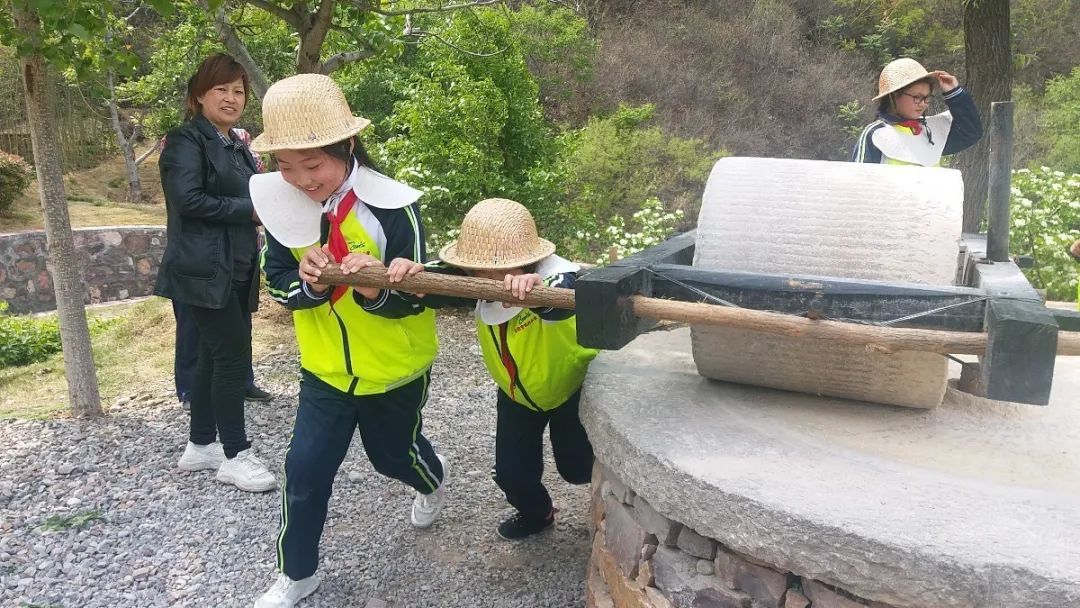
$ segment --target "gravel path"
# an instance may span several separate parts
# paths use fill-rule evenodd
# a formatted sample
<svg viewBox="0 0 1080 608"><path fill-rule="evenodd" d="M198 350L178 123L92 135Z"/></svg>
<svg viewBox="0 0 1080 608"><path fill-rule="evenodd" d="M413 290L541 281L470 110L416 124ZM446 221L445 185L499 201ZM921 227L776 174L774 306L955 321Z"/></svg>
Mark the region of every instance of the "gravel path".
<svg viewBox="0 0 1080 608"><path fill-rule="evenodd" d="M274 579L274 550L280 494L250 495L214 481L212 472L183 473L174 466L186 441L187 418L171 396L169 379L155 379L115 405L104 421L0 421L0 607L65 608L191 606L248 606ZM418 532L407 523L413 492L403 484L378 476L367 462L357 439L338 476L322 543L321 588L301 608L376 606L382 599L394 607L567 607L583 605L583 576L589 548L587 486L571 487L556 476L549 454L546 481L561 511L555 529L515 544L500 540L493 529L511 511L488 474L494 453L494 387L483 367L470 316L444 313L439 317L440 353L434 368L431 397L425 411L425 432L450 463L449 502L436 526ZM255 369L262 385L279 396L271 404L248 404L248 431L258 453L276 471L280 470L296 407L297 366L295 353L287 346L262 361Z"/></svg>

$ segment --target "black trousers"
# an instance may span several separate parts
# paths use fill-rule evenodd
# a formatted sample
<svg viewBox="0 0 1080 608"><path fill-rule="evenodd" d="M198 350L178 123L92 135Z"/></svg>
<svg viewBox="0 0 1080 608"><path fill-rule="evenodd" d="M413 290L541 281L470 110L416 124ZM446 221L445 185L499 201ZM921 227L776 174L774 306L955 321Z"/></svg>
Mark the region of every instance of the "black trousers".
<svg viewBox="0 0 1080 608"><path fill-rule="evenodd" d="M427 400L430 372L405 385L379 395L352 396L335 389L305 371L300 388L299 404L292 437L285 458L280 527L277 542L278 569L295 581L313 575L318 565L318 546L325 521L334 478L346 454L354 433L358 429L368 459L380 474L400 480L422 493L431 494L441 483L445 472L431 445L422 433L422 409Z"/></svg>
<svg viewBox="0 0 1080 608"><path fill-rule="evenodd" d="M191 392L190 442L201 445L212 443L219 436L226 456L231 458L251 445L246 436L244 414L244 397L251 356L251 333L249 324L248 294L249 284L235 284L223 309L212 309L193 306L189 308L199 333L199 346L195 377Z"/></svg>
<svg viewBox="0 0 1080 608"><path fill-rule="evenodd" d="M550 411L535 411L513 401L500 388L497 398L496 456L493 478L506 495L508 502L527 518L547 518L553 507L550 496L541 480L544 467L543 458L543 435L545 427L550 425L550 437L557 470L562 478L572 484L590 483L593 460L592 447L579 417L580 388L563 404Z"/></svg>
<svg viewBox="0 0 1080 608"><path fill-rule="evenodd" d="M172 305L176 325L174 359L174 375L176 394L179 401L190 401L190 396L195 376L199 350L199 335L198 328L191 313L191 306L187 304L173 300ZM246 390L254 387L254 374L252 365L249 360ZM251 316L249 313L247 320L249 331L251 327Z"/></svg>

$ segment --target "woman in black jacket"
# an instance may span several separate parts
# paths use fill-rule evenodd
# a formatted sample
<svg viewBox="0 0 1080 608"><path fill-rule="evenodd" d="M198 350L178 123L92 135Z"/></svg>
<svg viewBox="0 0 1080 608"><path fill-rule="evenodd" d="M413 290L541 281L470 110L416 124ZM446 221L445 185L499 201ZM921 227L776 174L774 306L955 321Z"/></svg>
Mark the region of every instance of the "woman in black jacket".
<svg viewBox="0 0 1080 608"><path fill-rule="evenodd" d="M257 171L254 160L247 148L232 131L244 111L250 86L245 70L231 56L220 54L206 58L189 82L186 102L189 119L168 134L159 162L168 215L168 239L154 293L188 305L199 332L199 353L192 393L189 442L177 466L186 471L217 469L217 480L251 492L269 491L277 487L276 479L253 453L246 435L244 417L244 395L251 354L251 332L246 319L257 303L259 283L256 228L257 220L248 190L248 178Z"/></svg>

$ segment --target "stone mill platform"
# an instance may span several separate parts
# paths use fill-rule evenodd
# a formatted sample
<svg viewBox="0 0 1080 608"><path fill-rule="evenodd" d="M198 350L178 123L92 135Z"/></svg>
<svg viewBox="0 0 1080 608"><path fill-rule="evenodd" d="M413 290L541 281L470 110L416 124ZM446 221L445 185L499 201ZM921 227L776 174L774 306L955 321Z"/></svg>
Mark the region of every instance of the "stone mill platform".
<svg viewBox="0 0 1080 608"><path fill-rule="evenodd" d="M599 461L594 494L594 520L596 524L589 605L698 606L848 607L853 606L1003 608L1080 606L1080 358L1058 358L1051 403L1048 407L1014 405L975 399L950 389L943 405L933 411L897 408L710 381L698 375L691 355L689 328L645 334L620 351L602 353L592 365L583 396L581 414Z"/></svg>

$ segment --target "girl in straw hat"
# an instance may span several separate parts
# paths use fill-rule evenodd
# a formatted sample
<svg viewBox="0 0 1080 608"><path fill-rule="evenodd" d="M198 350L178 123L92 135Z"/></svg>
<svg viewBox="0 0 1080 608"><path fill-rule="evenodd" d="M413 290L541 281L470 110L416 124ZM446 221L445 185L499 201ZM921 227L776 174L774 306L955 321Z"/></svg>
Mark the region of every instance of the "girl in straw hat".
<svg viewBox="0 0 1080 608"><path fill-rule="evenodd" d="M873 99L879 102L878 118L862 130L853 150L851 160L858 162L929 166L938 166L942 156L954 154L974 145L982 136L982 125L971 95L961 87L955 77L944 71L928 72L917 60L902 58L889 63L879 75L878 95ZM948 111L928 117L924 115L929 105L932 91L935 85L941 88Z"/></svg>
<svg viewBox="0 0 1080 608"><path fill-rule="evenodd" d="M428 306L475 306L476 327L486 367L497 385L497 422L494 479L517 512L498 526L497 533L507 540L521 539L544 530L554 523L553 501L541 481L543 469L543 432L550 424L550 437L557 469L565 480L576 485L590 482L593 450L578 416L580 392L589 364L598 351L582 347L576 341L576 322L573 311L548 308L535 309L428 294L423 301ZM427 266L430 271L469 275L502 281L506 289L521 300L537 285L573 288L579 267L554 254L555 245L538 236L532 216L523 205L506 199L487 199L475 205L463 219L459 239L440 250L441 262ZM426 269L412 260L393 260L388 271L392 282Z"/></svg>
<svg viewBox="0 0 1080 608"><path fill-rule="evenodd" d="M278 581L256 602L256 608L289 608L317 588L318 545L335 476L357 429L368 458L379 473L401 480L417 491L410 516L413 526L428 527L436 520L445 500L446 464L422 433L422 409L427 399L430 370L437 347L433 312L388 290L315 285L325 265L337 261L347 273L395 258L424 261L425 239L416 202L422 193L375 171L357 136L370 122L353 115L339 87L327 75L303 74L281 80L269 88L263 101L264 132L252 142L252 150L272 153L281 171L251 177L251 197L268 233L262 261L271 297L292 310L300 352L302 381L293 435L285 458L281 521L277 544Z"/></svg>

